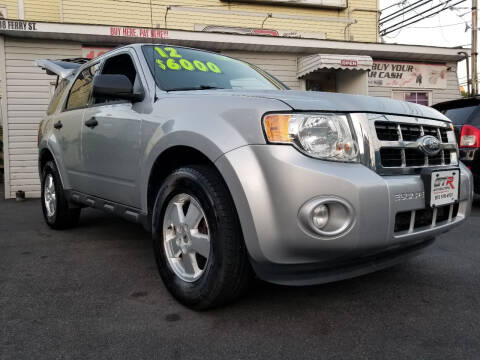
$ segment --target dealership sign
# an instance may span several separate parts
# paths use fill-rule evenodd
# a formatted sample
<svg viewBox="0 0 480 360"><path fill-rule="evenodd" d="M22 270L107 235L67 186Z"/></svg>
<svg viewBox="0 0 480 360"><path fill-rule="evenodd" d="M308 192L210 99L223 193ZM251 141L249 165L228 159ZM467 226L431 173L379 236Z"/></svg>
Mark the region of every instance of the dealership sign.
<svg viewBox="0 0 480 360"><path fill-rule="evenodd" d="M17 32L57 33L72 34L87 34L103 36L108 36L128 38L161 39L166 39L169 35L169 31L165 29L159 29L130 27L108 26L87 25L79 24L63 24L25 21L21 20L0 20L0 31Z"/></svg>
<svg viewBox="0 0 480 360"><path fill-rule="evenodd" d="M343 9L348 7L347 0L236 0L241 2L262 3L279 4L297 6L306 6L326 8L339 8ZM221 0L226 2L230 2L233 0Z"/></svg>
<svg viewBox="0 0 480 360"><path fill-rule="evenodd" d="M433 89L447 89L447 67L443 64L431 64L402 62L382 61L374 61L371 71L369 73L369 86L391 87Z"/></svg>

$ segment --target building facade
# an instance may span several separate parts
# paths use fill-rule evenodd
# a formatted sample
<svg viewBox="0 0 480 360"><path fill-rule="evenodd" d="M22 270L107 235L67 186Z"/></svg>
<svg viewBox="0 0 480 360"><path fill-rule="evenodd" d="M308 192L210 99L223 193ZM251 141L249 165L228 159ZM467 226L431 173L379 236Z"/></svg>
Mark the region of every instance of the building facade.
<svg viewBox="0 0 480 360"><path fill-rule="evenodd" d="M429 105L461 96L456 75L457 63L462 58L457 49L385 44L378 42L378 0L299 0L294 4L286 0L183 0L180 5L177 0L0 0L0 53L1 109L3 136L5 196L11 199L19 189L36 198L40 193L36 147L38 123L44 115L57 78L47 75L33 64L39 58L59 59L84 57L93 58L116 46L137 42L154 42L208 49L245 60L259 66L277 77L294 90L331 91L387 97Z"/></svg>

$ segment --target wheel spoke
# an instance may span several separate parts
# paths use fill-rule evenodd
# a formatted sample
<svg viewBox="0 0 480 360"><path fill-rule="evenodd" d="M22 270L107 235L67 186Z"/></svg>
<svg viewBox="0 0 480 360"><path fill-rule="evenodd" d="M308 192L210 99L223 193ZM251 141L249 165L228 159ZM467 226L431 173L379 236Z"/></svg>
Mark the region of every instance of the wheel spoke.
<svg viewBox="0 0 480 360"><path fill-rule="evenodd" d="M182 260L184 266L184 269L187 274L195 276L200 270L194 253L187 253L182 255Z"/></svg>
<svg viewBox="0 0 480 360"><path fill-rule="evenodd" d="M185 223L192 229L194 229L198 227L198 225L203 217L202 212L201 212L193 201L191 201L186 215L185 218Z"/></svg>
<svg viewBox="0 0 480 360"><path fill-rule="evenodd" d="M173 225L177 226L184 223L185 220L185 216L183 210L183 204L182 204L178 202L174 203L171 209L171 217L173 224Z"/></svg>
<svg viewBox="0 0 480 360"><path fill-rule="evenodd" d="M176 241L177 241L177 237L176 236L172 236L172 237L166 239L166 242L169 250L168 252L168 256L171 258L177 258L179 257L181 253L181 249L180 248L177 244Z"/></svg>
<svg viewBox="0 0 480 360"><path fill-rule="evenodd" d="M210 239L209 235L199 233L198 230L191 230L190 234L190 238L192 243L192 249L197 253L198 253L203 256L203 257L208 258L210 251Z"/></svg>
<svg viewBox="0 0 480 360"><path fill-rule="evenodd" d="M54 188L53 177L50 175L48 179L49 179L48 187L51 194L52 193L54 192Z"/></svg>

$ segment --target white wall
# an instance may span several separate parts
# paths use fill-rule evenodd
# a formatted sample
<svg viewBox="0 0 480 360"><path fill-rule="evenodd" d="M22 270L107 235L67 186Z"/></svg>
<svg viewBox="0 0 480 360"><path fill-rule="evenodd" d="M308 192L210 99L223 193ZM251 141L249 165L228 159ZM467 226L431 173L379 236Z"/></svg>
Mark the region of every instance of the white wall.
<svg viewBox="0 0 480 360"><path fill-rule="evenodd" d="M34 60L44 58L56 59L81 57L81 45L76 43L52 41L10 38L5 38L2 51L0 41L0 73L3 88L2 108L4 116L5 186L5 198L14 198L17 190L23 190L28 197L38 197L40 193L40 182L38 174L37 134L39 121L45 116L49 101L51 83L55 81L56 77L46 75L44 71L34 66Z"/></svg>
<svg viewBox="0 0 480 360"><path fill-rule="evenodd" d="M337 92L342 93L364 95L368 95L368 71L348 70L338 70L336 73L337 88Z"/></svg>

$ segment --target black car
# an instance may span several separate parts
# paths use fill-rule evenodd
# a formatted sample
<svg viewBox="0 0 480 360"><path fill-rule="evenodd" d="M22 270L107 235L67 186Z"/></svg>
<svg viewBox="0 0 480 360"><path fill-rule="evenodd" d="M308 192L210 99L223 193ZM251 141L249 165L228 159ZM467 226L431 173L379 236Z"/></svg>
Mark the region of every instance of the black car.
<svg viewBox="0 0 480 360"><path fill-rule="evenodd" d="M445 102L434 105L433 107L441 112L451 119L455 127L455 132L459 146L460 156L460 160L471 169L474 176L475 188L475 193L480 193L480 97L469 97Z"/></svg>

